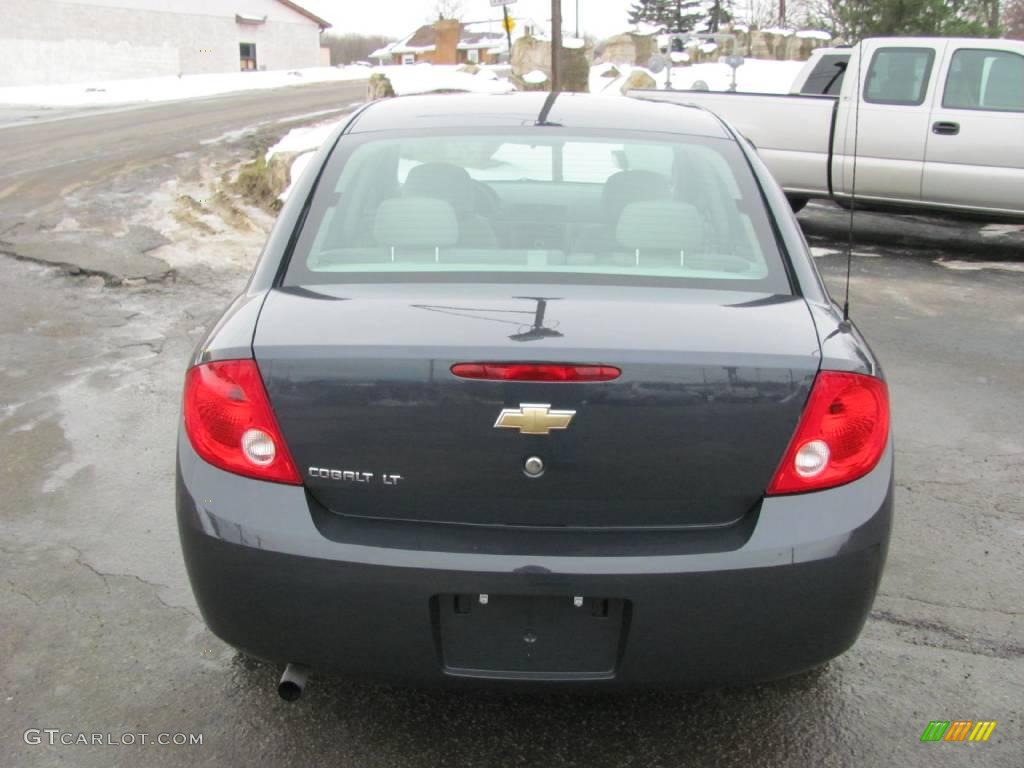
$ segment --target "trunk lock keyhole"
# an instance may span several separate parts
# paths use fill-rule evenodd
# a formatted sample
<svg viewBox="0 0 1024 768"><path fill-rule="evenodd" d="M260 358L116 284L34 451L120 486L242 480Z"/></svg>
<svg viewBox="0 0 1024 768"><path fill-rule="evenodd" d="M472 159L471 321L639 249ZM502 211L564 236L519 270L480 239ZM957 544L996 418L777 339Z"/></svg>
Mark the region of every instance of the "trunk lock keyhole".
<svg viewBox="0 0 1024 768"><path fill-rule="evenodd" d="M545 468L543 460L538 457L534 456L526 459L524 466L524 473L529 477L536 478L544 474Z"/></svg>

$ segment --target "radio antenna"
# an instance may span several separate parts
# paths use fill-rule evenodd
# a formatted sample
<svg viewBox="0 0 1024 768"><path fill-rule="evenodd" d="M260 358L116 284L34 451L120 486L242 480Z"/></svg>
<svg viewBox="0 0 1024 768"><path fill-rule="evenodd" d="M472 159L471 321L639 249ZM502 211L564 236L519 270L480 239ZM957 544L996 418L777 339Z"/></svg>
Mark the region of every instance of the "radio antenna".
<svg viewBox="0 0 1024 768"><path fill-rule="evenodd" d="M856 190L859 126L859 109L861 97L861 75L863 56L863 41L857 45L857 68L856 87L854 93L855 104L854 109L855 118L854 125L852 171L850 191L849 213L845 294L843 306L843 323L849 323L850 295L850 287L854 238L854 223L856 204Z"/></svg>

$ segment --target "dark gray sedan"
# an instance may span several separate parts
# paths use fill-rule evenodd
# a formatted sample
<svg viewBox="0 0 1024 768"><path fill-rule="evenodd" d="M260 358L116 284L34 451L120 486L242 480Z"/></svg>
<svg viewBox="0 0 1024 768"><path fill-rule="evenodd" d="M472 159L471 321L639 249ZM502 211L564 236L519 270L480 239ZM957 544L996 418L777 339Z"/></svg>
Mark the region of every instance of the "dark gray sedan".
<svg viewBox="0 0 1024 768"><path fill-rule="evenodd" d="M247 287L197 349L186 377L178 454L177 509L185 560L199 607L213 632L247 654L288 665L280 691L297 697L308 669L418 683L499 682L507 686L731 685L780 677L819 665L850 647L861 630L882 573L891 526L893 461L886 385L872 351L827 295L785 198L751 147L715 116L700 109L626 99L524 94L413 96L369 104L333 135L295 186Z"/></svg>

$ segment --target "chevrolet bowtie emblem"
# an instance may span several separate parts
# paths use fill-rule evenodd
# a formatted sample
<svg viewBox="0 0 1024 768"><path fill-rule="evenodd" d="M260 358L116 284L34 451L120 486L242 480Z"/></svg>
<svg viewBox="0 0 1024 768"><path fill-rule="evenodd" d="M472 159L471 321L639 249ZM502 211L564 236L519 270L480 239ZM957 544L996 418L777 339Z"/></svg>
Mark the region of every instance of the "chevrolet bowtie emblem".
<svg viewBox="0 0 1024 768"><path fill-rule="evenodd" d="M563 430L567 428L577 412L573 410L551 410L551 406L547 404L521 404L519 408L503 409L494 425L495 428L511 428L518 429L521 434L536 435L547 435L552 430Z"/></svg>

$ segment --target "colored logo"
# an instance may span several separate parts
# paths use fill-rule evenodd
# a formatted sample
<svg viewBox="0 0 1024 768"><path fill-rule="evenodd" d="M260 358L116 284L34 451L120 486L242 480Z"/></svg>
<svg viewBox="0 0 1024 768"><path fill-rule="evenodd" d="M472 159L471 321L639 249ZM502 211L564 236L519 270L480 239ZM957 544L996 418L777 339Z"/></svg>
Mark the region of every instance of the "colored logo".
<svg viewBox="0 0 1024 768"><path fill-rule="evenodd" d="M536 435L547 435L552 430L566 430L575 415L576 410L552 410L550 404L521 404L519 409L503 409L494 425L495 428L507 428L518 429L521 434Z"/></svg>
<svg viewBox="0 0 1024 768"><path fill-rule="evenodd" d="M955 742L972 741L981 742L988 741L997 723L996 721L930 721L923 733L920 740L924 742L947 741Z"/></svg>

